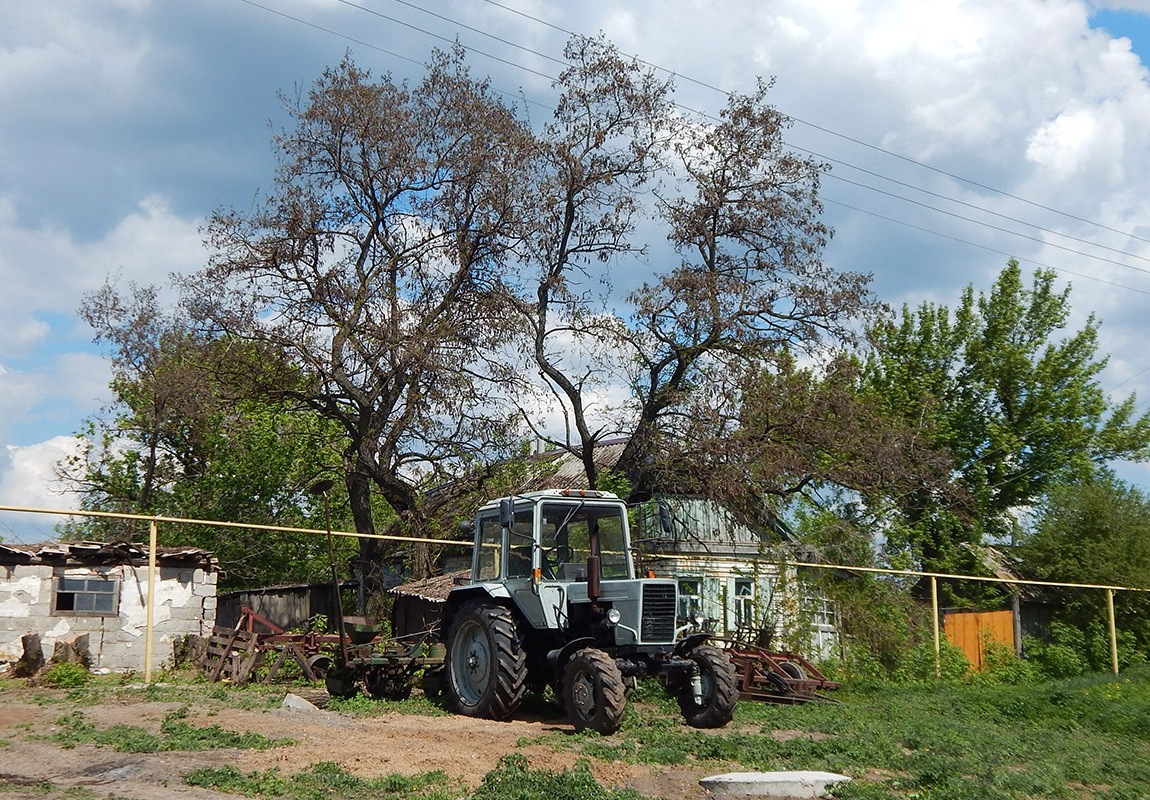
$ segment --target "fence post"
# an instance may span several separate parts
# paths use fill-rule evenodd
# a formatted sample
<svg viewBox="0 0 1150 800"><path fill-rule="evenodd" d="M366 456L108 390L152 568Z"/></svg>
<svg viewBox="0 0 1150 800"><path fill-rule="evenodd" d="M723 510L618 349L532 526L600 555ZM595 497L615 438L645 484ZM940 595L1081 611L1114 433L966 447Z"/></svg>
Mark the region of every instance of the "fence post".
<svg viewBox="0 0 1150 800"><path fill-rule="evenodd" d="M1114 590L1109 587L1106 591L1111 654L1112 670L1116 676L1119 672L1116 629L1114 604L1113 600Z"/></svg>
<svg viewBox="0 0 1150 800"><path fill-rule="evenodd" d="M157 532L158 524L154 518L149 523L148 578L146 614L144 684L150 684L152 679L152 664L154 625L156 554L158 536Z"/></svg>
<svg viewBox="0 0 1150 800"><path fill-rule="evenodd" d="M941 652L940 629L937 583L937 578L931 575L931 591L934 644L935 668L936 677L940 677L941 673L941 667L940 656Z"/></svg>

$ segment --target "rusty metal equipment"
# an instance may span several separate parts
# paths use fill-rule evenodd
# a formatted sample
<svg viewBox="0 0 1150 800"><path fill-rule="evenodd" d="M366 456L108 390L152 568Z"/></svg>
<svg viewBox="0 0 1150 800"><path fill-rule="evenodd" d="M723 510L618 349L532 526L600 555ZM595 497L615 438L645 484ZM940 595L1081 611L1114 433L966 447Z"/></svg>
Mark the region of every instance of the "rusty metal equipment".
<svg viewBox="0 0 1150 800"><path fill-rule="evenodd" d="M787 704L792 704L816 701L832 701L822 693L840 688L840 684L830 680L808 660L799 654L785 651L772 651L747 643L730 639L720 639L728 656L735 665L740 699Z"/></svg>
<svg viewBox="0 0 1150 800"><path fill-rule="evenodd" d="M444 647L436 641L430 641L436 631L428 630L416 635L397 639L375 640L369 629L375 627L365 623L353 623L349 617L345 624L350 642L344 668L333 667L323 676L329 695L336 697L352 697L362 688L373 697L394 700L403 700L409 697L417 676L422 675L422 685L426 694L434 694L440 682L439 677L444 661Z"/></svg>

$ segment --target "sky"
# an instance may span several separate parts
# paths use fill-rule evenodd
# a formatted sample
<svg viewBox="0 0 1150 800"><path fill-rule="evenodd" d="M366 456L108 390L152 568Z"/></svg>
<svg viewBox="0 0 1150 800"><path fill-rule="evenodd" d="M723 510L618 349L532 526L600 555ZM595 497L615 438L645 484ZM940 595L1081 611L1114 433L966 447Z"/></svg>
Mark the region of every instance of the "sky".
<svg viewBox="0 0 1150 800"><path fill-rule="evenodd" d="M109 365L77 310L85 295L107 282L161 284L206 263L199 228L217 208L249 209L273 176L272 132L287 121L282 98L304 88L347 54L374 73L417 78L433 49L463 43L474 73L491 75L495 89L532 100L533 114L545 114L564 44L570 33L608 36L622 51L675 74L680 104L716 115L728 91L752 91L757 77L774 78L770 101L794 120L787 144L832 166L822 185L826 221L836 232L823 257L833 266L872 274L875 294L896 308L928 301L954 306L967 284L986 290L1011 256L1027 271L1049 267L1071 288L1076 325L1094 313L1102 322L1100 352L1110 358L1100 384L1116 401L1136 391L1142 411L1150 407L1150 351L1144 337L1150 278L1150 0L930 0L438 0L181 0L6 0L0 47L0 505L68 509L78 503L55 479L55 463L76 448L76 433L111 400ZM52 538L55 518L0 511L0 541L29 542ZM1120 463L1119 476L1150 490L1150 466Z"/></svg>

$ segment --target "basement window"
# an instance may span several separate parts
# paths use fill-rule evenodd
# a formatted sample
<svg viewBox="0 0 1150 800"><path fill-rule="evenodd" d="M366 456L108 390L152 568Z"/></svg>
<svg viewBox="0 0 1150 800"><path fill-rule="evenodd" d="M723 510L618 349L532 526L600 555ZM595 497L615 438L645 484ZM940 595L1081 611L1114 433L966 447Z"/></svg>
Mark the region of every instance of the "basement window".
<svg viewBox="0 0 1150 800"><path fill-rule="evenodd" d="M118 616L119 580L100 577L62 577L56 579L52 612L56 615L97 616Z"/></svg>

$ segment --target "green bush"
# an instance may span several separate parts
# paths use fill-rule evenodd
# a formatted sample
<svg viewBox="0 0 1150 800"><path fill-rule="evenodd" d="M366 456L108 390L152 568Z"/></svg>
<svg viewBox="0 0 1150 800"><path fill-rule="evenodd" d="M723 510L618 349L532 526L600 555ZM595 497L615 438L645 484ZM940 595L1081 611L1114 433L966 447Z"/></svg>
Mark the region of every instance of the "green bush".
<svg viewBox="0 0 1150 800"><path fill-rule="evenodd" d="M65 689L73 689L82 687L88 684L92 678L91 672L82 664L74 662L63 662L50 665L40 676L40 681L54 688Z"/></svg>
<svg viewBox="0 0 1150 800"><path fill-rule="evenodd" d="M987 639L983 644L983 670L972 674L972 679L976 682L982 682L1015 685L1034 683L1042 678L1041 670L1033 663L1017 656L1013 648L1005 644Z"/></svg>
<svg viewBox="0 0 1150 800"><path fill-rule="evenodd" d="M891 675L893 682L905 684L934 683L940 681L959 681L971 670L971 664L961 649L946 639L942 637L937 662L933 640L919 643L906 652L898 666Z"/></svg>
<svg viewBox="0 0 1150 800"><path fill-rule="evenodd" d="M1030 637L1024 638L1024 651L1028 659L1034 662L1044 675L1054 679L1069 678L1084 674L1090 668L1086 653L1086 640L1084 634L1075 627L1056 621L1050 624L1049 639L1045 641Z"/></svg>

